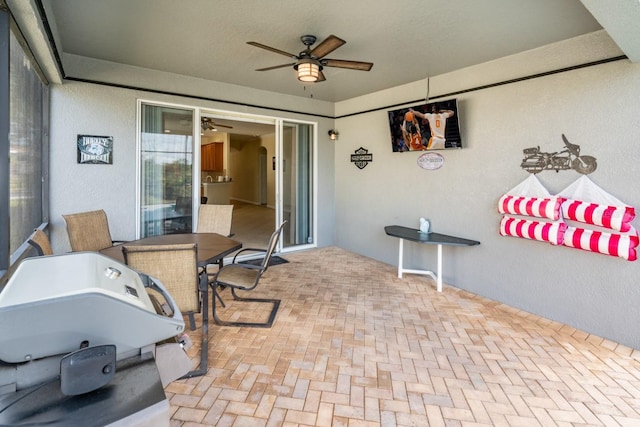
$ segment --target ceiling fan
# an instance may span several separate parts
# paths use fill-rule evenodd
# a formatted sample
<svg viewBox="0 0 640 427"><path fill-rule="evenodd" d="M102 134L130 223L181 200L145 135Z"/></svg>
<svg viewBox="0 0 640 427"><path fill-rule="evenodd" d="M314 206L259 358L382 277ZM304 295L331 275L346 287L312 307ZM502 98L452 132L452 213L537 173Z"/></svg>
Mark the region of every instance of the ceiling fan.
<svg viewBox="0 0 640 427"><path fill-rule="evenodd" d="M221 128L227 128L232 129L233 127L231 126L215 123L212 118L208 117L202 117L201 120L201 127L202 131L210 130L215 131L220 127Z"/></svg>
<svg viewBox="0 0 640 427"><path fill-rule="evenodd" d="M319 82L327 80L321 70L325 67L332 67L366 71L370 71L374 63L357 61L324 58L329 54L347 42L334 35L330 35L316 46L312 50L311 46L318 40L312 35L304 35L300 38L306 48L297 55L274 48L257 42L252 41L246 42L250 45L283 55L295 60L295 62L257 69L255 71L265 71L292 66L297 71L298 79L304 82Z"/></svg>

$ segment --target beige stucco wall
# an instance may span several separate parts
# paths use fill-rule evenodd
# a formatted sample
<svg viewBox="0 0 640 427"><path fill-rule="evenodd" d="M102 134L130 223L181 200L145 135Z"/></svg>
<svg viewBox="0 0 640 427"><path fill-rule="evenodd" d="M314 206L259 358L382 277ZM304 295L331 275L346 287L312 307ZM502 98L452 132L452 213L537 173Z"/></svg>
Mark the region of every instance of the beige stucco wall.
<svg viewBox="0 0 640 427"><path fill-rule="evenodd" d="M392 153L386 109L337 119L336 124L341 136L336 146L336 242L339 246L397 266L398 240L383 233L384 225L398 224L417 228L419 216L429 217L434 231L481 241L478 247L444 247L444 282L635 348L640 348L640 335L636 332L640 321L638 276L639 264L614 257L517 238L499 236L500 215L497 210L498 198L530 175L520 167L524 148L539 145L543 151L558 151L563 148L562 134L581 147L582 153L597 157L598 169L588 177L602 188L624 202L640 209L640 187L636 183L640 167L640 104L637 100L640 92L640 66L621 59L615 62L456 95L464 149L440 152L446 160L442 169L430 171L419 168L416 161L420 152ZM430 93L434 96L585 62L595 55L614 57L620 53L603 32L432 79ZM421 245L404 245L408 268L436 267L436 248ZM582 176L570 170L561 172L545 171L538 175L541 182L554 195ZM336 106L338 114L391 104L381 93ZM373 162L360 171L350 161L348 156L361 146L373 153ZM398 88L398 92L410 100L424 97L425 82L416 82L413 87ZM397 102L400 96L394 92L388 99ZM640 228L640 220L634 219L633 226ZM434 286L425 277L424 286Z"/></svg>

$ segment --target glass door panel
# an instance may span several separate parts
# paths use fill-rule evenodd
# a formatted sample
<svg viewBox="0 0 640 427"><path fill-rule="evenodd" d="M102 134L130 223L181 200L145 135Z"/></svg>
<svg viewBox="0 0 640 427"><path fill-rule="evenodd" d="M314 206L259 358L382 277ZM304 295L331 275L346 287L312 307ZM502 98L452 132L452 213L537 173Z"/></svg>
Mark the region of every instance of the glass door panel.
<svg viewBox="0 0 640 427"><path fill-rule="evenodd" d="M282 234L282 249L314 244L314 220L313 216L314 210L313 202L314 198L314 160L313 125L309 124L284 122L282 132L281 157L280 161L281 169L280 179L281 185L281 219L289 221Z"/></svg>
<svg viewBox="0 0 640 427"><path fill-rule="evenodd" d="M193 127L194 110L154 105L142 103L141 108L140 158L139 162L140 196L139 235L143 237L175 233L187 233L192 231L193 193L194 142Z"/></svg>

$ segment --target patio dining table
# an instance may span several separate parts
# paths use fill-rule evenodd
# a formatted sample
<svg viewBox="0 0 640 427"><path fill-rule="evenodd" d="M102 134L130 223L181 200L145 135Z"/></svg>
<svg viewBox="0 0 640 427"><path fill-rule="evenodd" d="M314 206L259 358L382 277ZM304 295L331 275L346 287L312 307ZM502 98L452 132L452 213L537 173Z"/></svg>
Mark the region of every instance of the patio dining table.
<svg viewBox="0 0 640 427"><path fill-rule="evenodd" d="M186 233L182 234L171 234L147 237L133 241L129 241L121 245L112 246L98 251L111 258L124 263L124 258L122 247L128 245L134 245L138 246L147 245L197 244L197 267L205 269L207 265L217 263L221 265L224 257L242 248L242 243L216 233ZM185 377L191 377L203 375L207 373L208 335L208 280L206 274L200 274L199 290L202 294L202 336L201 359L199 368L188 373Z"/></svg>

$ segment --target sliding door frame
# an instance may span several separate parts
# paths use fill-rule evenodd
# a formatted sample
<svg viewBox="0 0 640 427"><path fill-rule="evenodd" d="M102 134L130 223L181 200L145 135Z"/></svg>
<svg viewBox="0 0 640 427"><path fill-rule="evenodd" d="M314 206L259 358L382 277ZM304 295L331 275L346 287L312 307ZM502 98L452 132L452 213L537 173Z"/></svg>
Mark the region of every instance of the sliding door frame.
<svg viewBox="0 0 640 427"><path fill-rule="evenodd" d="M318 163L318 152L317 123L305 121L288 119L278 119L277 148L277 158L278 160L276 186L277 199L278 208L276 214L276 221L278 225L285 219L284 204L284 196L285 192L283 176L285 169L284 161L285 157L283 152L284 148L284 127L292 127L294 131L294 143L299 144L299 126L311 126L311 164L307 164L306 167L311 169L310 177L312 181L310 190L312 205L309 213L311 217L311 241L295 245L285 246L282 238L279 243L279 251L283 253L312 248L317 247L317 213L318 209L317 202L318 174L317 161ZM290 224L289 232L295 236L299 228L297 224L298 220L296 218L296 224ZM298 175L296 175L294 188L299 188ZM299 196L296 191L295 197Z"/></svg>
<svg viewBox="0 0 640 427"><path fill-rule="evenodd" d="M143 104L155 106L181 109L193 111L193 169L192 173L193 225L197 224L197 213L200 202L201 164L200 152L201 138L199 122L202 116L230 120L256 122L274 125L275 137L276 166L275 187L275 219L274 230L284 220L283 209L283 190L282 186L283 156L283 129L285 125L306 125L311 127L311 142L312 160L309 166L312 170L311 177L313 181L311 186L312 192L311 223L312 237L311 242L294 246L284 247L282 240L278 243L277 252L288 252L317 247L317 227L318 197L317 193L318 185L318 123L309 121L297 120L257 114L250 114L218 109L144 99L137 100L136 141L136 237L141 238L141 198L142 194L141 183L141 156L142 108Z"/></svg>
<svg viewBox="0 0 640 427"><path fill-rule="evenodd" d="M195 106L155 101L142 99L137 99L136 137L136 190L135 194L136 212L135 216L136 220L136 239L142 238L142 230L141 226L142 222L142 187L142 170L141 166L142 158L142 104L157 107L165 107L192 111L192 133L193 137L192 158L192 223L194 227L197 222L197 213L200 202L200 184L201 180L200 167L200 127L195 119L200 117L200 108Z"/></svg>

